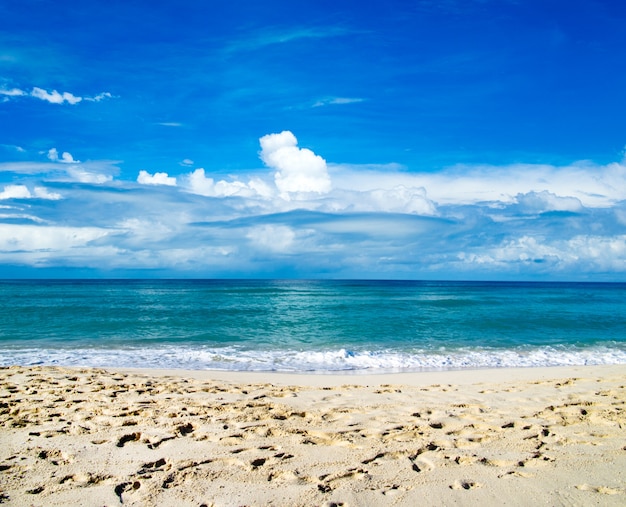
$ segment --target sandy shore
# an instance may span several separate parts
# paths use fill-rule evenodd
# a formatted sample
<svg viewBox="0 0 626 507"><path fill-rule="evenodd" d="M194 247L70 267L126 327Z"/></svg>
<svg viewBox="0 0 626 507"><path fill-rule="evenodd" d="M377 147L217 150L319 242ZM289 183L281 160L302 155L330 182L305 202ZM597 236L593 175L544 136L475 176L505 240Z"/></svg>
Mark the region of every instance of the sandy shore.
<svg viewBox="0 0 626 507"><path fill-rule="evenodd" d="M626 505L626 366L476 371L356 376L324 376L137 370L115 371L37 367L0 368L0 504L32 506L198 506L427 505Z"/></svg>

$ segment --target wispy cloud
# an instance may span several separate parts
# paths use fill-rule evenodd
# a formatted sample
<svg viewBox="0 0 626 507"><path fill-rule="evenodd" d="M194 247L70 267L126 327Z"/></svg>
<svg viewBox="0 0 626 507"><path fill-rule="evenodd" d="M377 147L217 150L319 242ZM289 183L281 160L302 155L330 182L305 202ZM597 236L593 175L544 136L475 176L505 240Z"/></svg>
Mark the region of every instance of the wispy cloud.
<svg viewBox="0 0 626 507"><path fill-rule="evenodd" d="M332 97L328 98L321 99L315 102L311 107L321 107L331 105L342 105L358 103L365 101L366 100L362 98L344 97Z"/></svg>
<svg viewBox="0 0 626 507"><path fill-rule="evenodd" d="M108 92L104 92L94 96L77 96L69 92L59 92L56 90L48 91L38 87L33 87L30 92L18 88L6 89L0 89L0 96L4 97L4 101L19 97L30 97L42 100L54 104L66 104L75 105L83 101L92 102L99 102L103 100L113 98L112 94Z"/></svg>
<svg viewBox="0 0 626 507"><path fill-rule="evenodd" d="M7 150L19 153L26 153L26 149L22 147L17 145L7 144L0 144L0 147L6 150Z"/></svg>
<svg viewBox="0 0 626 507"><path fill-rule="evenodd" d="M316 39L342 36L352 32L348 29L336 26L321 26L319 27L306 27L285 29L277 27L264 30L233 41L224 49L226 53L233 53L261 49L267 46L279 44L283 44L305 39Z"/></svg>

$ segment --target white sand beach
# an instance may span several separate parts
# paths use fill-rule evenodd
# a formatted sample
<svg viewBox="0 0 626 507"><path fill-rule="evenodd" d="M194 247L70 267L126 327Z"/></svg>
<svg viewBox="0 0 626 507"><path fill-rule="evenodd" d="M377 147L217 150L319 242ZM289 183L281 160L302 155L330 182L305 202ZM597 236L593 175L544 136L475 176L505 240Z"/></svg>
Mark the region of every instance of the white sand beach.
<svg viewBox="0 0 626 507"><path fill-rule="evenodd" d="M274 506L555 505L626 505L626 366L585 367L514 369L375 375L314 375L135 370L122 371L48 367L9 367L0 370L0 503L18 506L117 506Z"/></svg>

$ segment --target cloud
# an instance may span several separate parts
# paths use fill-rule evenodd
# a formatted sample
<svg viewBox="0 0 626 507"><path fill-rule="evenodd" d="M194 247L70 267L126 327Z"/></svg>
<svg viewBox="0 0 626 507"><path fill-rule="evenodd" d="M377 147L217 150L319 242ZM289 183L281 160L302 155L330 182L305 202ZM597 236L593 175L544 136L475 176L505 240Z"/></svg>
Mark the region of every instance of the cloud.
<svg viewBox="0 0 626 507"><path fill-rule="evenodd" d="M64 162L62 157L59 161L57 151L56 155L57 159L49 162L12 162L0 163L0 173L13 173L17 175L45 175L46 181L75 181L83 183L94 183L99 184L109 182L113 180L113 176L119 172L117 165L120 162L106 160L82 162L78 161L69 162L69 156ZM49 157L55 158L54 152L44 152Z"/></svg>
<svg viewBox="0 0 626 507"><path fill-rule="evenodd" d="M169 276L254 276L428 278L513 278L626 280L626 171L623 163L601 165L586 161L563 166L521 164L506 166L455 166L434 173L411 171L396 165L362 166L328 164L311 150L300 148L293 133L286 131L261 137L261 158L266 165L265 171L219 177L202 168L191 170L192 161L179 173L141 171L135 181L115 179L116 163L107 160L80 162L53 149L40 154L45 161L0 163L0 176L11 182L0 185L0 263L36 267L73 266L99 270L131 270L135 275L148 268Z"/></svg>
<svg viewBox="0 0 626 507"><path fill-rule="evenodd" d="M315 102L312 107L321 107L329 105L342 105L358 103L362 102L366 99L361 98L339 97L335 97L333 98L327 98L321 99Z"/></svg>
<svg viewBox="0 0 626 507"><path fill-rule="evenodd" d="M17 145L5 144L0 144L0 148L1 147L7 150L20 153L26 153L26 150L22 147Z"/></svg>
<svg viewBox="0 0 626 507"><path fill-rule="evenodd" d="M0 96L4 96L8 100L13 97L24 97L24 96L36 98L53 104L66 104L75 105L83 101L94 102L99 102L105 99L113 98L112 94L108 92L104 92L92 97L86 96L85 97L77 96L69 92L59 92L56 90L48 91L38 87L33 87L33 89L29 92L17 88L9 89L0 89Z"/></svg>
<svg viewBox="0 0 626 507"><path fill-rule="evenodd" d="M505 241L501 244L479 253L469 253L463 252L458 255L460 261L476 268L502 270L512 270L521 271L526 270L556 273L566 273L584 266L587 271L596 272L607 272L626 273L626 235L618 235L609 237L589 235L575 235L569 238L539 238L532 236L523 236Z"/></svg>
<svg viewBox="0 0 626 507"><path fill-rule="evenodd" d="M187 159L184 159L178 164L185 167L189 167L194 165L194 161L190 159L186 158Z"/></svg>
<svg viewBox="0 0 626 507"><path fill-rule="evenodd" d="M6 185L0 195L0 200L17 199L24 199L37 198L49 200L58 200L62 198L60 194L48 191L46 188L35 186L32 193L26 185Z"/></svg>
<svg viewBox="0 0 626 507"><path fill-rule="evenodd" d="M9 96L9 97L16 96L23 96L28 94L22 90L15 88L12 89L0 89L0 95Z"/></svg>
<svg viewBox="0 0 626 507"><path fill-rule="evenodd" d="M546 190L539 192L529 192L525 194L519 194L515 197L521 212L528 213L540 213L552 211L559 211L580 212L583 208L581 201L575 197L561 197Z"/></svg>
<svg viewBox="0 0 626 507"><path fill-rule="evenodd" d="M458 165L436 172L409 172L405 170L379 170L365 166L333 165L328 169L332 171L334 188L365 192L391 188L402 185L408 188L425 188L429 199L440 205L475 204L489 202L504 204L516 203L519 196L524 194L535 195L534 199L547 199L549 193L557 197L577 198L583 206L611 206L625 198L626 165L618 163L599 165L584 161L564 166L556 166L541 164L516 164L503 166L481 165Z"/></svg>
<svg viewBox="0 0 626 507"><path fill-rule="evenodd" d="M112 94L108 92L104 92L92 97L83 97L83 100L88 101L95 102L99 102L105 99L109 99L114 97L113 96Z"/></svg>
<svg viewBox="0 0 626 507"><path fill-rule="evenodd" d="M206 177L204 168L199 168L187 176L188 187L189 191L195 194L212 197L227 197L236 195L249 197L255 194L254 190L244 183L237 181L228 182L224 180L216 181L212 178Z"/></svg>
<svg viewBox="0 0 626 507"><path fill-rule="evenodd" d="M45 260L61 255L70 257L75 254L73 250L88 248L90 242L108 235L111 231L90 227L74 227L27 225L0 224L0 250L3 254L0 259L13 262L19 261L21 256L36 265Z"/></svg>
<svg viewBox="0 0 626 507"><path fill-rule="evenodd" d="M60 93L55 90L49 92L43 89L36 87L35 86L30 94L33 97L55 104L62 104L66 102L73 105L78 103L82 101L82 97L77 97L71 93L67 92Z"/></svg>
<svg viewBox="0 0 626 507"><path fill-rule="evenodd" d="M1 193L0 191L0 200L12 199L16 199L31 198L31 194L29 190L26 186L22 185L6 185Z"/></svg>
<svg viewBox="0 0 626 507"><path fill-rule="evenodd" d="M177 186L176 177L170 177L167 173L163 172L158 172L153 175L144 170L141 170L137 178L137 182L144 185L156 185Z"/></svg>
<svg viewBox="0 0 626 507"><path fill-rule="evenodd" d="M275 183L282 196L288 199L299 193L314 193L321 194L328 193L331 189L331 181L329 177L325 160L308 149L297 147L297 138L289 131L284 131L280 133L266 135L260 138L261 150L260 157L267 166L276 170L274 174Z"/></svg>
<svg viewBox="0 0 626 507"><path fill-rule="evenodd" d="M306 28L297 28L290 30L266 30L245 38L233 42L225 49L226 53L234 53L242 51L254 51L268 46L293 42L298 40L326 38L342 36L350 32L344 28L338 27L308 27Z"/></svg>
<svg viewBox="0 0 626 507"><path fill-rule="evenodd" d="M80 160L74 160L73 156L68 152L63 152L60 159L58 152L56 148L51 148L47 154L48 159L54 162L71 163L80 163Z"/></svg>
<svg viewBox="0 0 626 507"><path fill-rule="evenodd" d="M258 248L264 251L287 253L293 245L296 235L294 231L290 227L282 225L263 225L252 228L248 233L246 237Z"/></svg>

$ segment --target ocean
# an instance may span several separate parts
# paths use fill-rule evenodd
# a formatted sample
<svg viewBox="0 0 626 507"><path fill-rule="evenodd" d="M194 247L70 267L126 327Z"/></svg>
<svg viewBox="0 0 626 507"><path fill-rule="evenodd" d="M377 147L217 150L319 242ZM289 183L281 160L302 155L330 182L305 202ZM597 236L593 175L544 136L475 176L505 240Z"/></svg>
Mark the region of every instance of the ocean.
<svg viewBox="0 0 626 507"><path fill-rule="evenodd" d="M388 372L509 367L605 364L626 364L626 283L542 283L476 282L253 280L0 280L0 365L46 365L100 367L136 367L205 370L308 372Z"/></svg>

